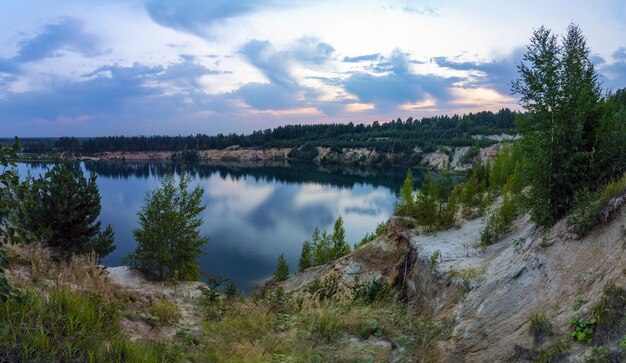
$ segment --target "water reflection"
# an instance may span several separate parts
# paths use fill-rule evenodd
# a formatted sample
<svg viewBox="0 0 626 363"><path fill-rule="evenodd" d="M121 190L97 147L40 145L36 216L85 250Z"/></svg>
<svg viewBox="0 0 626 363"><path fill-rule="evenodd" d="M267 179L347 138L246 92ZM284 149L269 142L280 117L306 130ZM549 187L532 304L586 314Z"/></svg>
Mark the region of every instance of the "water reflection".
<svg viewBox="0 0 626 363"><path fill-rule="evenodd" d="M362 168L337 165L326 166L304 163L275 162L271 163L219 163L189 166L187 170L194 177L194 182L205 189L204 202L208 205L203 215L203 232L211 237L205 248L207 253L200 258L201 270L230 278L241 288L248 291L273 273L278 254L284 252L292 272L296 270L302 241L310 236L314 228L331 229L333 221L339 216L344 216L347 240L352 244L359 241L365 233L373 231L377 223L386 220L391 214L396 192L401 186L407 169L399 168ZM168 172L180 173L181 165L169 163L117 163L87 162L82 165L84 170L98 174L98 184L102 198L101 219L104 225L109 224L114 228L117 250L103 259L103 263L110 266L118 265L136 247L131 230L138 227L136 214L144 203L145 192L158 186L161 178ZM20 173L25 173L29 168L35 175L44 171L45 164L19 164ZM422 179L418 172L417 179Z"/></svg>

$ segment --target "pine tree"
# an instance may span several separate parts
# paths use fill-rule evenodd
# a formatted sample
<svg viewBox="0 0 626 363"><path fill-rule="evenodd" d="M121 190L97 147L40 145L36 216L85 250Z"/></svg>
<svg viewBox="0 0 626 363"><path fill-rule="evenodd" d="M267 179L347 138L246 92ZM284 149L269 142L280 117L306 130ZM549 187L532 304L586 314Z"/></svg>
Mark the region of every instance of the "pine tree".
<svg viewBox="0 0 626 363"><path fill-rule="evenodd" d="M201 204L201 200L204 190L199 186L190 191L191 176L185 175L184 169L177 186L173 175L169 175L163 179L160 187L153 191L148 192L145 199L146 203L138 213L140 228L133 231L134 236L138 244L136 250L125 259L132 266L154 274L163 279L168 278L186 280L195 280L199 278L200 272L197 259L202 253L202 246L208 242L208 237L201 235L199 228L203 224L200 215L206 206Z"/></svg>
<svg viewBox="0 0 626 363"><path fill-rule="evenodd" d="M283 281L287 279L289 276L289 268L283 253L279 254L276 270L273 276L273 280L277 282Z"/></svg>
<svg viewBox="0 0 626 363"><path fill-rule="evenodd" d="M349 254L351 250L349 244L345 240L345 230L343 224L343 220L341 216L336 219L333 228L333 232L330 237L331 245L329 261L335 260Z"/></svg>
<svg viewBox="0 0 626 363"><path fill-rule="evenodd" d="M402 187L400 191L400 199L397 203L395 207L395 214L400 215L410 215L414 214L415 206L414 187L414 178L410 169L407 174Z"/></svg>
<svg viewBox="0 0 626 363"><path fill-rule="evenodd" d="M89 179L85 178L79 164L66 161L58 161L44 176L32 182L31 189L24 197L25 208L24 223L33 234L44 240L47 244L64 257L68 257L72 255L89 253L93 251L101 257L105 256L115 249L113 231L109 225L101 232L101 223L98 219L101 209L100 196L96 183L96 175L92 173Z"/></svg>
<svg viewBox="0 0 626 363"><path fill-rule="evenodd" d="M303 243L300 257L298 266L299 272L301 272L312 266L313 261L312 263L313 253L311 243L307 240Z"/></svg>

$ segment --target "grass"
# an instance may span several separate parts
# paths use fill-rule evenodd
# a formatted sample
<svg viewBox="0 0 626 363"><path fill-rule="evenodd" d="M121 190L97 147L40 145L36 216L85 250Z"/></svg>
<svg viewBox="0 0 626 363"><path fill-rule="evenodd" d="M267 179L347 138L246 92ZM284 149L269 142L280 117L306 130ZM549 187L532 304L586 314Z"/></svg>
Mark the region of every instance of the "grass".
<svg viewBox="0 0 626 363"><path fill-rule="evenodd" d="M395 342L404 348L403 361L438 361L438 341L448 337L450 332L447 324L422 320L410 306L400 302L384 299L370 303L357 299L302 299L288 294L281 298L282 306L278 310L273 292L255 299L242 299L214 302L224 311L219 319L206 321L203 326L204 333L196 359L200 361L232 362L253 361L388 361L390 352L385 348L364 342L369 338L382 339ZM362 343L350 343L350 339L355 339Z"/></svg>
<svg viewBox="0 0 626 363"><path fill-rule="evenodd" d="M179 310L178 306L164 299L152 304L149 310L150 315L158 318L160 322L169 323L177 323L181 316L180 308Z"/></svg>
<svg viewBox="0 0 626 363"><path fill-rule="evenodd" d="M595 341L603 343L609 340L619 339L626 334L626 288L611 283L606 285L600 298L593 308L591 313L597 322L595 329Z"/></svg>
<svg viewBox="0 0 626 363"><path fill-rule="evenodd" d="M100 297L82 292L72 291L67 288L55 288L45 295L34 291L28 291L23 294L22 301L18 303L10 301L1 305L0 324L0 361L59 361L120 362L131 361L154 362L162 361L163 355L146 343L132 342L120 329L118 312L114 305L104 302Z"/></svg>

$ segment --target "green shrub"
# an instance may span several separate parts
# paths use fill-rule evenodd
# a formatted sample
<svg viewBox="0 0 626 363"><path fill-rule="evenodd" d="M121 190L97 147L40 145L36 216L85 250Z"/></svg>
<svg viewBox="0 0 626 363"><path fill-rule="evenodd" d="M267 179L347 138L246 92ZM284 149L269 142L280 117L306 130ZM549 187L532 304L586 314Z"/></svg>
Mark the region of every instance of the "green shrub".
<svg viewBox="0 0 626 363"><path fill-rule="evenodd" d="M398 297L390 285L384 282L380 279L372 279L368 281L362 281L358 275L354 278L354 283L351 287L351 293L353 301L360 302L367 304L371 304L377 301L395 301Z"/></svg>
<svg viewBox="0 0 626 363"><path fill-rule="evenodd" d="M594 306L592 310L592 315L597 322L596 331L596 338L600 341L605 341L617 339L626 333L626 288L618 286L613 283L609 283L604 287L602 295L598 301Z"/></svg>
<svg viewBox="0 0 626 363"><path fill-rule="evenodd" d="M435 268L439 263L441 255L441 251L440 250L436 250L430 257L430 266L431 268Z"/></svg>
<svg viewBox="0 0 626 363"><path fill-rule="evenodd" d="M481 233L481 244L484 246L490 245L494 243L505 234L509 232L513 226L513 222L519 213L519 209L514 198L507 194L505 194L502 199L502 203L499 208L498 208L487 216L485 228Z"/></svg>
<svg viewBox="0 0 626 363"><path fill-rule="evenodd" d="M149 310L150 315L158 318L160 322L164 323L168 323L172 324L178 322L181 316L181 312L178 306L164 299L154 303L153 303Z"/></svg>
<svg viewBox="0 0 626 363"><path fill-rule="evenodd" d="M322 278L318 278L314 279L307 289L308 292L317 298L321 301L335 299L339 294L343 293L343 289L340 284L339 280L340 278L337 274L331 273Z"/></svg>
<svg viewBox="0 0 626 363"><path fill-rule="evenodd" d="M597 323L596 319L572 318L570 320L570 324L573 330L570 334L572 338L578 341L586 342L587 344L591 344L593 340L594 327Z"/></svg>

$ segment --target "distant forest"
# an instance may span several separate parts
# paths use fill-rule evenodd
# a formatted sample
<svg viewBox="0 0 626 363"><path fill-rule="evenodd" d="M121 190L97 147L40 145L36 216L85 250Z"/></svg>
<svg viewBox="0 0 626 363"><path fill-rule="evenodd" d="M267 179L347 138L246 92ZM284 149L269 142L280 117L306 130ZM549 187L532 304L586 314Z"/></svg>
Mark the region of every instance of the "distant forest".
<svg viewBox="0 0 626 363"><path fill-rule="evenodd" d="M202 134L183 136L116 136L85 138L64 137L57 139L21 139L23 151L28 153L65 152L83 153L87 154L108 151L172 151L222 149L236 145L241 147L260 148L302 147L306 149L315 146L339 148L350 147L365 147L382 152L408 153L418 145L424 153L434 151L440 146L487 146L495 142L491 140L471 137L475 135L514 134L514 121L517 113L508 109L502 109L496 113L487 111L462 115L428 117L420 120L409 118L403 121L399 118L386 123L358 124L351 123L343 124L289 125L254 132L248 135L232 133L213 136Z"/></svg>

